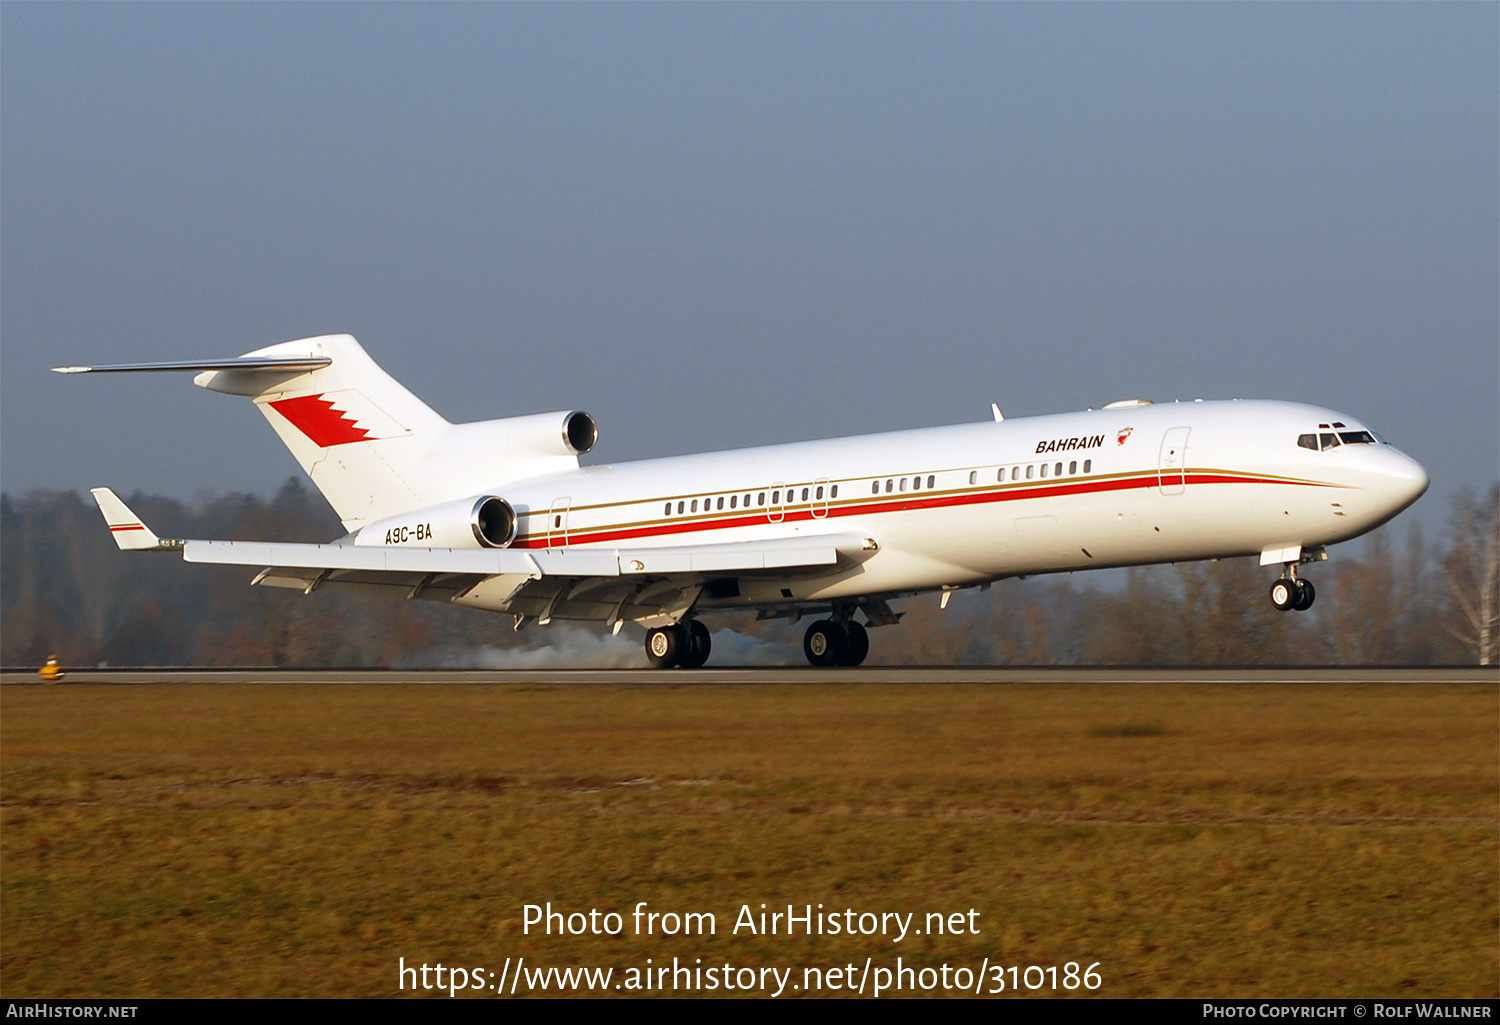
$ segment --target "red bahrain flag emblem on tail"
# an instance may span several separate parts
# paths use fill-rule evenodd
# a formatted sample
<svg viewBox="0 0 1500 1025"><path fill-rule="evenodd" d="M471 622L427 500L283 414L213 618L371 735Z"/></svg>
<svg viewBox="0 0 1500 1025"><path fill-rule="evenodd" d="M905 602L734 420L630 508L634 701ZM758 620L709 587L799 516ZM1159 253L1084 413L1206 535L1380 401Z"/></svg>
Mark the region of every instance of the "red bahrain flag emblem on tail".
<svg viewBox="0 0 1500 1025"><path fill-rule="evenodd" d="M409 431L357 391L348 391L293 397L273 401L268 404L300 431L315 445L321 448L392 437Z"/></svg>

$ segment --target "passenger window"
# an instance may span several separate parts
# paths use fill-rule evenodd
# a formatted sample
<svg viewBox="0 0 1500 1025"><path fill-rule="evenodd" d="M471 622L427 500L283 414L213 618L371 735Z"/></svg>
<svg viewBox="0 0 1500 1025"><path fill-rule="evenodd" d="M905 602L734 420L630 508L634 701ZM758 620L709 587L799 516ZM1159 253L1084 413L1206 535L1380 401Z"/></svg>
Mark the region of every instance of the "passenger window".
<svg viewBox="0 0 1500 1025"><path fill-rule="evenodd" d="M1042 464L1040 468L1040 476L1045 479L1048 475L1048 468L1047 464Z"/></svg>
<svg viewBox="0 0 1500 1025"><path fill-rule="evenodd" d="M833 498L838 498L838 485L834 484L831 488L830 497Z"/></svg>
<svg viewBox="0 0 1500 1025"><path fill-rule="evenodd" d="M920 476L913 478L912 487L913 485L913 490L920 490L921 486L921 480Z"/></svg>
<svg viewBox="0 0 1500 1025"><path fill-rule="evenodd" d="M1297 440L1297 445L1304 448L1314 451L1318 451L1318 447L1317 436L1313 434L1301 434Z"/></svg>
<svg viewBox="0 0 1500 1025"><path fill-rule="evenodd" d="M1054 473L1055 476L1060 476L1062 473L1062 468L1063 464L1059 462L1055 464Z"/></svg>
<svg viewBox="0 0 1500 1025"><path fill-rule="evenodd" d="M822 500L824 495L824 489L821 485L816 488L815 496L817 500Z"/></svg>
<svg viewBox="0 0 1500 1025"><path fill-rule="evenodd" d="M743 500L743 506L747 509L751 507L751 496L749 493L745 493Z"/></svg>
<svg viewBox="0 0 1500 1025"><path fill-rule="evenodd" d="M1077 473L1077 461L1070 461L1069 466L1068 472L1070 476Z"/></svg>
<svg viewBox="0 0 1500 1025"><path fill-rule="evenodd" d="M873 481L872 484L872 494L878 494L880 490L880 485L879 481Z"/></svg>
<svg viewBox="0 0 1500 1025"><path fill-rule="evenodd" d="M1091 472L1091 460L1084 460L1083 472L1087 474Z"/></svg>
<svg viewBox="0 0 1500 1025"><path fill-rule="evenodd" d="M801 496L803 501L807 501L809 497L809 489L805 487L802 490L802 494Z"/></svg>
<svg viewBox="0 0 1500 1025"><path fill-rule="evenodd" d="M779 490L773 492L772 499L772 506L780 504L780 498L781 494Z"/></svg>
<svg viewBox="0 0 1500 1025"><path fill-rule="evenodd" d="M899 482L899 491L904 492L907 488L907 484L908 482L906 478L902 478Z"/></svg>
<svg viewBox="0 0 1500 1025"><path fill-rule="evenodd" d="M934 475L929 475L927 478L927 482L926 486L930 489L934 487L934 483L935 479Z"/></svg>
<svg viewBox="0 0 1500 1025"><path fill-rule="evenodd" d="M738 495L730 496L730 500L729 504L731 509L737 508Z"/></svg>
<svg viewBox="0 0 1500 1025"><path fill-rule="evenodd" d="M684 502L680 500L677 504L677 513L681 515L684 511Z"/></svg>
<svg viewBox="0 0 1500 1025"><path fill-rule="evenodd" d="M969 478L969 484L973 485L977 483L977 471L971 471Z"/></svg>
<svg viewBox="0 0 1500 1025"><path fill-rule="evenodd" d="M757 497L757 505L763 507L766 503L766 493L759 493Z"/></svg>
<svg viewBox="0 0 1500 1025"><path fill-rule="evenodd" d="M671 503L667 502L664 511L664 515L671 516Z"/></svg>
<svg viewBox="0 0 1500 1025"><path fill-rule="evenodd" d="M690 511L694 513L698 512L698 500L694 499L691 503L691 507Z"/></svg>
<svg viewBox="0 0 1500 1025"><path fill-rule="evenodd" d="M894 488L894 483L893 479L887 479L885 483L885 493L891 493Z"/></svg>
<svg viewBox="0 0 1500 1025"><path fill-rule="evenodd" d="M1028 480L1033 478L1035 466L1033 464L1027 466L1025 475Z"/></svg>

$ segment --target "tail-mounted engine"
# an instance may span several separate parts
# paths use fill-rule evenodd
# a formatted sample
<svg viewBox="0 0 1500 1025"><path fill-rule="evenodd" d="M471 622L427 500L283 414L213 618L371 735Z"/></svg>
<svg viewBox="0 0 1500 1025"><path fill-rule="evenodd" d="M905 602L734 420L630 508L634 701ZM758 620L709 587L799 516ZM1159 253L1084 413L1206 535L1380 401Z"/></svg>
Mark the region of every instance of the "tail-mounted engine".
<svg viewBox="0 0 1500 1025"><path fill-rule="evenodd" d="M590 415L581 411L569 411L507 418L459 426L472 428L478 431L498 431L504 434L503 442L497 437L495 441L516 455L536 457L559 456L575 456L589 452L598 438L598 427Z"/></svg>
<svg viewBox="0 0 1500 1025"><path fill-rule="evenodd" d="M515 539L518 522L516 514L509 502L499 496L485 495L415 511L368 524L355 534L354 544L358 546L378 546L470 549L477 548L505 548Z"/></svg>
<svg viewBox="0 0 1500 1025"><path fill-rule="evenodd" d="M589 452L597 441L598 433L597 425L590 415L581 411L569 412L564 419L563 436L566 445L574 454L583 454Z"/></svg>

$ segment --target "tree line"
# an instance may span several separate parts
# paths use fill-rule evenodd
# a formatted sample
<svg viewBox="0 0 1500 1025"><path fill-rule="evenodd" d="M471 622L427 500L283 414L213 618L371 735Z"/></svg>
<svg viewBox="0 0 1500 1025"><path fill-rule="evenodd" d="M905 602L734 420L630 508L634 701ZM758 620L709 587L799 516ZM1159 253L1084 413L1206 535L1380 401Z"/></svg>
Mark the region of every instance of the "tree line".
<svg viewBox="0 0 1500 1025"><path fill-rule="evenodd" d="M1358 542L1331 549L1330 561L1307 568L1318 587L1317 603L1309 613L1279 613L1265 596L1274 574L1251 558L1130 569L1118 586L1101 587L1086 572L1001 581L985 592L965 591L944 611L932 595L901 601L902 625L874 632L870 664L1112 665L1494 665L1500 658L1500 484L1482 494L1463 492L1452 499L1443 536L1429 540L1415 520L1387 525ZM448 666L465 664L468 654L548 644L548 627L513 633L509 617L435 603L249 587L253 568L186 565L178 555L118 552L90 496L67 492L35 492L16 498L0 494L0 661L7 667L39 666L52 652L69 666ZM191 506L173 499L136 494L126 500L161 536L296 541L328 540L343 531L323 499L292 478L269 500L244 493L206 498ZM759 623L748 612L724 620L741 635L783 643L795 654L802 628L781 622Z"/></svg>

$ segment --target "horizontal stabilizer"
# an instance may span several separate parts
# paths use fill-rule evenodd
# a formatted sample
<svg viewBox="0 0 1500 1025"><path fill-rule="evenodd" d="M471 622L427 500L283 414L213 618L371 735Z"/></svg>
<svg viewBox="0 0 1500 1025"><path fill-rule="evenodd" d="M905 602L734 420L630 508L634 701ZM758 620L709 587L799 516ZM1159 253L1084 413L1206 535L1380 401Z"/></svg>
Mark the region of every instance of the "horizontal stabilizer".
<svg viewBox="0 0 1500 1025"><path fill-rule="evenodd" d="M90 489L120 550L173 550L181 546L176 542L162 542L125 504L110 488L100 488Z"/></svg>
<svg viewBox="0 0 1500 1025"><path fill-rule="evenodd" d="M332 364L331 358L319 356L275 357L251 357L247 356L227 359L177 361L86 366L69 366L52 368L54 372L65 374L100 372L207 371L228 370L243 372L302 372L320 369Z"/></svg>

